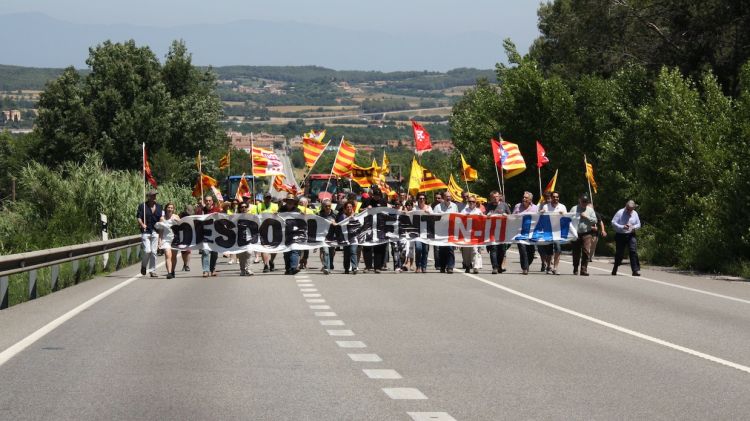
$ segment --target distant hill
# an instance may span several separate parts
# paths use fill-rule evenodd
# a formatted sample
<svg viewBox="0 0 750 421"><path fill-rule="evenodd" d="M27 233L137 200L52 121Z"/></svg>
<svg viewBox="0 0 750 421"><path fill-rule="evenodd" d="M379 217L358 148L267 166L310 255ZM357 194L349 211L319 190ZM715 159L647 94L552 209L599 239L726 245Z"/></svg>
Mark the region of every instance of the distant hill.
<svg viewBox="0 0 750 421"><path fill-rule="evenodd" d="M31 90L42 90L46 82L56 78L62 73L64 69L52 68L36 68L16 66L4 65L0 64L0 91Z"/></svg>
<svg viewBox="0 0 750 421"><path fill-rule="evenodd" d="M352 30L310 23L245 20L222 24L204 24L155 27L124 24L111 25L99 24L76 24L55 19L40 13L0 14L0 39L4 40L0 56L0 63L36 67L84 67L89 48L109 39L116 42L134 39L138 44L151 46L159 58L163 58L173 39L184 39L193 56L194 63L200 65L225 66L239 64L281 66L310 64L332 68L361 70L376 69L386 71L405 69L444 71L461 67L492 68L496 62L503 60L502 41L498 35L482 30L471 32L449 33L449 28L439 33L407 35L376 31Z"/></svg>

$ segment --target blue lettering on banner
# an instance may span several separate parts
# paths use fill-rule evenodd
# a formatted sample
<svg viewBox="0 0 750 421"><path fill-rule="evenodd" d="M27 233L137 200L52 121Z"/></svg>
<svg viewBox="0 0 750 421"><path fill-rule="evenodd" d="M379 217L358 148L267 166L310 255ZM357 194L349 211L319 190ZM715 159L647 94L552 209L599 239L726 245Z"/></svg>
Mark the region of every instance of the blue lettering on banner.
<svg viewBox="0 0 750 421"><path fill-rule="evenodd" d="M528 240L531 229L532 219L532 215L523 215L521 226L521 230L520 234L516 235L513 240Z"/></svg>
<svg viewBox="0 0 750 421"><path fill-rule="evenodd" d="M552 225L551 224L550 217L547 215L540 215L532 236L531 241L542 241L549 242L553 241Z"/></svg>
<svg viewBox="0 0 750 421"><path fill-rule="evenodd" d="M560 220L560 238L563 240L567 240L569 233L569 228L572 221L571 218L567 217L561 217Z"/></svg>

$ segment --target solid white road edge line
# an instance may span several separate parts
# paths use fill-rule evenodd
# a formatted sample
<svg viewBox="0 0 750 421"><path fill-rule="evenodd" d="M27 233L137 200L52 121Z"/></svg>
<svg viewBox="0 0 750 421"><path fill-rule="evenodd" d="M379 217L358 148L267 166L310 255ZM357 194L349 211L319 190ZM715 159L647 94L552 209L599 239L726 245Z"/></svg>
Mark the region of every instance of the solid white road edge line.
<svg viewBox="0 0 750 421"><path fill-rule="evenodd" d="M0 366L4 365L7 361L18 354L53 330L101 300L138 279L146 277L139 274L126 280L119 284L105 291L90 299L52 321L0 353ZM164 261L155 267L158 268L164 265Z"/></svg>
<svg viewBox="0 0 750 421"><path fill-rule="evenodd" d="M694 356L716 363L730 367L750 374L750 367L739 364L710 355L663 340L592 317L537 298L484 279L476 275L464 273L464 275L509 293L559 311L629 335Z"/></svg>

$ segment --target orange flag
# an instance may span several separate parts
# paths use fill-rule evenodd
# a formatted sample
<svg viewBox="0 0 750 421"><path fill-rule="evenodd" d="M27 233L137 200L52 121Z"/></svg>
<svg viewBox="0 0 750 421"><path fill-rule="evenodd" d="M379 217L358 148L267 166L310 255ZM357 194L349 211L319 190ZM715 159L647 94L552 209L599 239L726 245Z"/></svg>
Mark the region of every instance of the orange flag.
<svg viewBox="0 0 750 421"><path fill-rule="evenodd" d="M343 139L339 148L333 168L333 174L340 177L345 177L349 175L355 158L356 148L352 144Z"/></svg>

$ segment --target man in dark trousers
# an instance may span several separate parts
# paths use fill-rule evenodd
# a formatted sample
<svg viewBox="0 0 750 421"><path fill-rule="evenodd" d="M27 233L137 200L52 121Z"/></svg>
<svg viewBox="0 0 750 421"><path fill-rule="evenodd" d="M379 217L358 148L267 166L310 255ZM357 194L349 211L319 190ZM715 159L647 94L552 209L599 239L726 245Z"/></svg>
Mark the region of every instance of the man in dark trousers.
<svg viewBox="0 0 750 421"><path fill-rule="evenodd" d="M612 275L617 275L618 266L622 263L624 255L625 247L628 247L630 263L632 271L632 276L640 276L640 266L637 251L636 230L641 229L641 224L638 213L635 210L637 206L633 200L628 200L624 208L620 209L613 217L612 222L616 232L615 237L616 249L614 266L612 270Z"/></svg>
<svg viewBox="0 0 750 421"><path fill-rule="evenodd" d="M142 247L142 254L141 275L146 275L148 272L152 278L159 277L155 272L159 235L154 225L159 222L163 214L162 206L156 202L157 190L151 190L146 195L146 201L137 207L137 217L141 233Z"/></svg>

